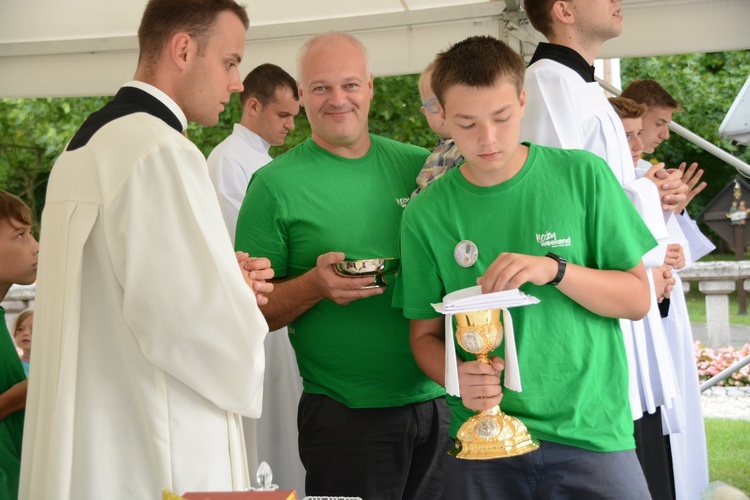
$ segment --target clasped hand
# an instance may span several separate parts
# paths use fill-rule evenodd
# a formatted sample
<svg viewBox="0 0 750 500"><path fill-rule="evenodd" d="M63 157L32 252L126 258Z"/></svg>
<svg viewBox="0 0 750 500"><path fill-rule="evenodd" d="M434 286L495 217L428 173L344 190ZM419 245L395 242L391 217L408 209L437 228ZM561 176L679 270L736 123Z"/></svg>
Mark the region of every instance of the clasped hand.
<svg viewBox="0 0 750 500"><path fill-rule="evenodd" d="M681 245L676 243L668 245L665 257L664 264L660 267L652 269L652 274L654 281L654 287L658 302L662 302L666 298L670 298L676 280L672 273L672 269L681 269L685 267L686 263L684 253Z"/></svg>
<svg viewBox="0 0 750 500"><path fill-rule="evenodd" d="M682 181L683 171L679 169L665 169L664 163L660 163L651 167L644 176L656 185L660 198L663 211L672 211L685 202L691 187Z"/></svg>
<svg viewBox="0 0 750 500"><path fill-rule="evenodd" d="M236 252L236 256L244 279L255 295L258 305L265 305L268 301L267 295L273 291L274 285L269 280L273 278L274 274L274 270L272 269L270 260L266 258L258 258L250 257L246 252Z"/></svg>

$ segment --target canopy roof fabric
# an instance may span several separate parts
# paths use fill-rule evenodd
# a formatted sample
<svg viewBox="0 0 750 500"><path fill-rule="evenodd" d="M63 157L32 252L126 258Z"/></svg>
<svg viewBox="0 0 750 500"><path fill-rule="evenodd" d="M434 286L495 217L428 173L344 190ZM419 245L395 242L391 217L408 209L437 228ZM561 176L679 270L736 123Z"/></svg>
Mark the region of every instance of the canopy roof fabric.
<svg viewBox="0 0 750 500"><path fill-rule="evenodd" d="M419 73L437 52L470 35L485 34L502 38L525 56L542 37L531 28L519 8L520 0L282 0L275 1L239 0L246 5L251 21L241 75L263 62L275 62L294 75L296 52L305 39L312 35L328 31L346 31L360 38L369 49L375 76ZM146 0L111 2L96 0L0 0L0 98L110 95L134 74L137 60L137 29ZM750 48L750 30L746 28L750 13L750 0L622 0L624 31L622 36L605 44L601 57L626 57L729 50Z"/></svg>

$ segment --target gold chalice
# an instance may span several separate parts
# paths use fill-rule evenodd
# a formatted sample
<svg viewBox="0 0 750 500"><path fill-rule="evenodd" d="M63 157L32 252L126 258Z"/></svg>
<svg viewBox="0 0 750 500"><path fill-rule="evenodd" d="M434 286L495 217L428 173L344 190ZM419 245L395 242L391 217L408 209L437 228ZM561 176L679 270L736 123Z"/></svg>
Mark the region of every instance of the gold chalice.
<svg viewBox="0 0 750 500"><path fill-rule="evenodd" d="M518 419L503 413L498 404L495 407L482 411L468 419L458 430L455 447L448 452L460 459L491 459L521 455L536 450L539 444L533 440L524 424ZM453 314L457 327L454 335L459 345L468 352L476 355L478 361L489 364L488 354L499 346L503 337L503 328L500 318L502 309L487 309Z"/></svg>

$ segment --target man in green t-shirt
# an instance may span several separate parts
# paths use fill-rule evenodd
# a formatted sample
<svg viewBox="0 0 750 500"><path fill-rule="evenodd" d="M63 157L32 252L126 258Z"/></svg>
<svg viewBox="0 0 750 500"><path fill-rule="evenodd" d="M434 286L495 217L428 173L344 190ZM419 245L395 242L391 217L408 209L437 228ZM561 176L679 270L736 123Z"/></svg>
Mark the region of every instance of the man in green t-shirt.
<svg viewBox="0 0 750 500"><path fill-rule="evenodd" d="M0 306L0 500L16 500L18 496L21 451L27 386L27 379L18 353L7 329L4 309ZM0 300L4 299L13 284L31 285L36 278L39 245L31 232L32 222L32 215L30 210L21 199L0 189Z"/></svg>
<svg viewBox="0 0 750 500"><path fill-rule="evenodd" d="M409 346L409 323L400 310L391 306L393 286L373 287L374 277L341 277L334 272L334 264L343 260L398 257L398 234L402 214L429 151L368 133L368 112L373 93L373 79L365 49L355 37L333 32L312 38L301 48L298 71L299 96L311 126L313 136L253 174L237 220L236 248L270 259L279 280L262 310L272 330L287 326L304 386L298 410L299 452L306 471L305 494L321 496L342 495L369 498L433 499L442 496L442 476L440 465L446 449L449 413L442 388L417 367Z"/></svg>
<svg viewBox="0 0 750 500"><path fill-rule="evenodd" d="M483 293L517 289L541 299L536 305L511 309L523 392L501 391L503 360L496 356L486 365L459 348L458 376L460 397L448 396L452 414L450 436L474 413L500 404L504 412L521 420L540 444L540 449L521 456L488 460L471 460L449 457L444 464L447 498L648 498L649 493L634 451L633 426L628 397L627 363L618 318L640 319L650 307L648 280L640 257L656 244L604 160L585 151L556 149L517 143L525 104L523 60L505 44L491 37L470 37L438 55L431 83L450 134L467 162L447 174L409 204L402 221L401 240L402 269L395 303L403 302L404 313L411 320L411 345L418 364L434 381L445 384L444 319L432 308L445 294L479 284Z"/></svg>

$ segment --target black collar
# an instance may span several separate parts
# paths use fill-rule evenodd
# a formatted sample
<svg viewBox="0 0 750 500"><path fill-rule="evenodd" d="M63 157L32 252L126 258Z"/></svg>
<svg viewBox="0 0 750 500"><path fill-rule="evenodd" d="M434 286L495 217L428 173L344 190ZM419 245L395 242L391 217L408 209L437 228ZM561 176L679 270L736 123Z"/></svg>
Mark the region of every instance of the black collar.
<svg viewBox="0 0 750 500"><path fill-rule="evenodd" d="M89 116L84 122L67 147L66 151L72 151L85 146L94 134L106 124L119 118L135 113L144 112L160 119L178 132L182 132L182 126L179 120L169 108L158 99L147 92L134 87L122 87L113 99L102 108Z"/></svg>
<svg viewBox="0 0 750 500"><path fill-rule="evenodd" d="M541 42L540 41L531 60L530 65L539 60L544 59L549 59L559 63L571 69L577 73L587 82L592 83L596 81L594 75L594 66L589 65L587 61L576 51L568 47L560 45Z"/></svg>

